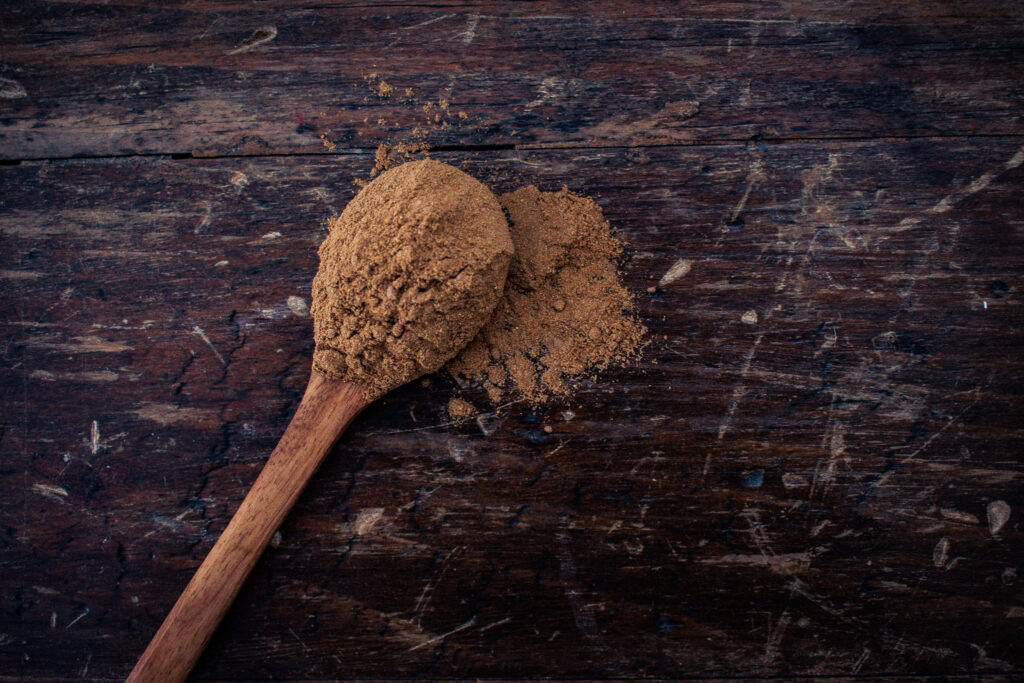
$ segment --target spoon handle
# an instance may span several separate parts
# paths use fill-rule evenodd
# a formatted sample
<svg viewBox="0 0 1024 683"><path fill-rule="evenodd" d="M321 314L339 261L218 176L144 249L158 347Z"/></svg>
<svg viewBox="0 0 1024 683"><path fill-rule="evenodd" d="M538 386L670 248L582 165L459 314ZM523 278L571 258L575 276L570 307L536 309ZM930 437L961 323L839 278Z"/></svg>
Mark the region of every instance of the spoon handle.
<svg viewBox="0 0 1024 683"><path fill-rule="evenodd" d="M362 389L350 383L328 379L314 371L294 416L252 487L229 523L177 601L127 679L129 683L151 682L174 683L186 678L253 567L311 477L346 427L365 406Z"/></svg>

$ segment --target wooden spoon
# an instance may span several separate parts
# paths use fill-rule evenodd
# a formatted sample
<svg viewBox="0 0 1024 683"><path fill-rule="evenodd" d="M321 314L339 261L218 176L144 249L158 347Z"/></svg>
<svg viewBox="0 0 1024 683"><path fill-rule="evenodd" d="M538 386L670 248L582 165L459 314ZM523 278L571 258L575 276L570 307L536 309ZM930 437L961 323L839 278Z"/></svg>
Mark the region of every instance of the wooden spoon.
<svg viewBox="0 0 1024 683"><path fill-rule="evenodd" d="M260 555L317 468L348 424L375 397L443 366L482 328L500 298L513 246L499 202L484 185L455 168L426 158L391 169L364 187L346 208L321 246L321 267L314 281L313 329L335 329L317 340L312 375L297 411L249 493L144 652L127 680L131 683L154 681L176 683L187 676ZM409 277L416 291L403 320L400 331L362 337L340 336L336 328L345 327L350 333L363 322L352 309L377 311L371 322L395 321L400 311L391 283ZM329 366L345 355L334 346L339 337L375 345L333 373ZM348 297L362 297L358 306L338 295L344 286ZM328 379L315 368L359 383ZM356 250L340 258L342 245ZM383 265L376 259L401 253ZM366 260L375 264L375 269L359 269ZM330 363L318 366L320 353ZM369 286L389 288L384 291L367 290Z"/></svg>
<svg viewBox="0 0 1024 683"><path fill-rule="evenodd" d="M316 470L346 427L366 405L363 389L355 384L329 379L313 370L302 399L290 423L240 507L177 601L127 679L130 683L183 681L191 670L261 554Z"/></svg>

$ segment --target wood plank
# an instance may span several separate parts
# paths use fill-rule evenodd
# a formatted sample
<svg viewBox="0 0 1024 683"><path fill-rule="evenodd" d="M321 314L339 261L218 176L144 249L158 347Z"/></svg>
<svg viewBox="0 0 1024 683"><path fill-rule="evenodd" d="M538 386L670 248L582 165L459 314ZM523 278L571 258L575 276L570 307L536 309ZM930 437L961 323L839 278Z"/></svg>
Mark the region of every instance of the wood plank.
<svg viewBox="0 0 1024 683"><path fill-rule="evenodd" d="M450 425L444 405L457 388L442 374L401 389L362 414L282 529L280 543L260 564L197 671L198 679L325 679L1020 674L1021 429L1024 423L1020 262L1024 256L1019 198L1024 148L1012 138L847 141L590 150L552 149L439 154L504 191L529 182L594 194L629 245L622 267L654 336L644 361L582 385L576 400L534 408L516 403L489 417L487 435L474 420ZM123 678L250 484L302 393L311 350L308 291L326 218L344 206L373 163L370 154L217 159L121 159L22 164L0 169L0 303L4 356L0 372L3 551L0 555L0 671L44 677ZM682 259L687 273L647 294Z"/></svg>
<svg viewBox="0 0 1024 683"><path fill-rule="evenodd" d="M613 3L585 13L563 3L529 3L525 8L486 3L474 9L460 3L400 7L376 6L210 3L46 3L35 1L8 7L2 30L0 121L0 157L7 160L85 156L170 153L206 156L343 152L375 148L380 142L421 140L435 146L601 146L687 144L744 140L1024 134L1019 112L1024 106L1024 77L1015 66L1024 47L1024 16L1018 3L958 3L943 15L930 6L864 2L820 9L820 3L695 5ZM381 98L381 78L395 91Z"/></svg>

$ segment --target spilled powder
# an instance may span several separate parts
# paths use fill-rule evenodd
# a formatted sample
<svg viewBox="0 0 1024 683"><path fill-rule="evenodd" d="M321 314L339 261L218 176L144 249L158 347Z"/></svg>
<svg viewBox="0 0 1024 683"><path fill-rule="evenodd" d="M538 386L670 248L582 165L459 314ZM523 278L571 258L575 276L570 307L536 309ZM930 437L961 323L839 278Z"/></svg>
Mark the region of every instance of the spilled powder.
<svg viewBox="0 0 1024 683"><path fill-rule="evenodd" d="M375 164L370 173L371 179L384 171L415 159L419 156L427 156L428 146L423 143L404 143L394 144L380 143L375 152ZM366 184L358 180L356 184Z"/></svg>
<svg viewBox="0 0 1024 683"><path fill-rule="evenodd" d="M426 158L388 170L364 187L339 216L329 222L329 234L320 247L320 267L313 283L311 312L314 320L314 369L330 378L363 385L367 402L415 378L437 370L469 342L485 322L500 299L512 251L507 224L497 199L484 185L455 168Z"/></svg>
<svg viewBox="0 0 1024 683"><path fill-rule="evenodd" d="M491 400L497 401L504 393L516 394L535 402L570 393L570 379L588 375L638 355L646 330L633 311L632 297L620 282L614 261L623 251L599 208L591 199L575 195L566 188L556 192L542 192L532 185L501 196L501 205L508 213L515 252L502 298L489 321L467 347L446 367L455 375L482 381Z"/></svg>
<svg viewBox="0 0 1024 683"><path fill-rule="evenodd" d="M449 400L447 409L450 417L456 420L468 418L476 414L477 410L471 403L459 398L453 398Z"/></svg>

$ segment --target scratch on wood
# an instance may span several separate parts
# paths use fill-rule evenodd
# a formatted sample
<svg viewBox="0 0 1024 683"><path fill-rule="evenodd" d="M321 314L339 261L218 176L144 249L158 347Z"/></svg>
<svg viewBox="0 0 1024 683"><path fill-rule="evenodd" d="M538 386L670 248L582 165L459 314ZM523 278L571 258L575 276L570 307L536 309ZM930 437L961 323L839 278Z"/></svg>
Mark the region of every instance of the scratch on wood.
<svg viewBox="0 0 1024 683"><path fill-rule="evenodd" d="M984 172L961 189L951 193L919 215L905 218L895 227L894 232L901 232L912 228L916 226L929 216L941 214L946 212L965 199L985 189L1000 175L1004 172L1019 167L1024 161L1024 146L1020 146L1016 153L1000 166Z"/></svg>
<svg viewBox="0 0 1024 683"><path fill-rule="evenodd" d="M296 296L289 296L286 302L287 306L296 316L305 317L308 313L308 306L306 302L302 297Z"/></svg>
<svg viewBox="0 0 1024 683"><path fill-rule="evenodd" d="M0 77L0 98L7 99L16 99L28 97L27 91L23 85L17 81L4 77Z"/></svg>
<svg viewBox="0 0 1024 683"><path fill-rule="evenodd" d="M740 376L734 388L732 397L725 416L719 427L717 437L720 441L724 437L731 425L732 420L746 392L746 380L749 374L753 359L765 335L764 330L758 334L747 353L740 371ZM704 465L702 476L706 476L709 470L711 456L709 452Z"/></svg>
<svg viewBox="0 0 1024 683"><path fill-rule="evenodd" d="M356 519L353 524L353 531L356 535L361 536L369 532L384 516L384 508L370 508L360 511Z"/></svg>
<svg viewBox="0 0 1024 683"><path fill-rule="evenodd" d="M90 439L91 454L96 455L98 451L100 443L100 435L97 421L93 420L91 424Z"/></svg>
<svg viewBox="0 0 1024 683"><path fill-rule="evenodd" d="M689 273L692 267L693 262L688 259L679 259L666 271L659 281L659 286L663 287L681 278Z"/></svg>
<svg viewBox="0 0 1024 683"><path fill-rule="evenodd" d="M63 487L38 483L32 485L32 490L42 495L60 500L68 496L68 492Z"/></svg>
<svg viewBox="0 0 1024 683"><path fill-rule="evenodd" d="M900 460L900 464L908 464L924 451L939 437L951 427L969 410L977 403L982 386L978 385L973 391L974 397L972 401L958 413L947 418L947 422L939 429L933 433L915 450ZM868 488L874 488L883 485L892 475L895 470L891 470L878 477Z"/></svg>
<svg viewBox="0 0 1024 683"><path fill-rule="evenodd" d="M70 382L103 383L116 381L119 377L118 373L107 370L97 371L69 372L54 372L43 370L34 370L28 375L32 378L47 382L66 381Z"/></svg>
<svg viewBox="0 0 1024 683"><path fill-rule="evenodd" d="M228 51L224 54L231 55L239 54L250 50L260 45L268 42L276 38L278 32L276 27L272 25L268 25L255 29L249 37L242 42L238 47Z"/></svg>
<svg viewBox="0 0 1024 683"><path fill-rule="evenodd" d="M299 642L304 652L309 652L309 648L298 634L294 630L293 628L289 627L289 631L292 636Z"/></svg>
<svg viewBox="0 0 1024 683"><path fill-rule="evenodd" d="M93 335L71 337L71 343L61 343L51 337L40 340L33 338L26 341L26 345L31 347L58 350L73 353L81 353L104 352L113 353L134 350L127 342L107 340Z"/></svg>
<svg viewBox="0 0 1024 683"><path fill-rule="evenodd" d="M981 523L980 521L975 515L951 508L941 508L938 513L942 518L964 524L969 524L973 525Z"/></svg>
<svg viewBox="0 0 1024 683"><path fill-rule="evenodd" d="M220 353L219 353L206 334L198 325L197 325L192 328L193 333L200 337L213 352L222 365L226 366L228 364Z"/></svg>
<svg viewBox="0 0 1024 683"><path fill-rule="evenodd" d="M132 412L132 414L142 419L154 422L164 426L181 423L192 423L209 420L216 417L215 411L198 408L178 406L173 404L151 403L146 403Z"/></svg>
<svg viewBox="0 0 1024 683"><path fill-rule="evenodd" d="M89 653L83 666L78 675L83 679L87 677L89 668L93 654Z"/></svg>
<svg viewBox="0 0 1024 683"><path fill-rule="evenodd" d="M755 158L748 173L743 194L734 209L729 219L729 223L735 223L743 210L749 198L751 191L755 184L764 179L763 163L760 158Z"/></svg>
<svg viewBox="0 0 1024 683"><path fill-rule="evenodd" d="M782 481L783 485L786 489L790 489L808 487L810 484L806 477L802 475L794 473L784 473L782 476Z"/></svg>
<svg viewBox="0 0 1024 683"><path fill-rule="evenodd" d="M698 563L713 565L735 565L758 566L766 567L776 572L788 575L808 569L814 556L809 552L801 553L775 554L729 554L714 558L702 559Z"/></svg>
<svg viewBox="0 0 1024 683"><path fill-rule="evenodd" d="M948 560L948 557L950 545L950 539L947 537L942 537L934 547L932 557L933 565L937 568L941 568L945 566Z"/></svg>
<svg viewBox="0 0 1024 683"><path fill-rule="evenodd" d="M74 626L80 620L90 613L90 609L87 605L81 613L70 622L66 625L65 630L67 630Z"/></svg>
<svg viewBox="0 0 1024 683"><path fill-rule="evenodd" d="M547 77L543 79L538 87L538 96L533 100L528 103L524 106L525 111L529 111L548 102L557 100L559 92L563 92L567 90L574 90L574 84L567 80L556 77Z"/></svg>
<svg viewBox="0 0 1024 683"><path fill-rule="evenodd" d="M0 270L0 279L22 280L31 279L33 280L45 277L46 273L31 271L7 270Z"/></svg>
<svg viewBox="0 0 1024 683"><path fill-rule="evenodd" d="M434 637L413 646L406 651L411 652L431 644L441 641L450 636L474 625L476 621L476 617L474 617L457 627L447 632Z"/></svg>
<svg viewBox="0 0 1024 683"><path fill-rule="evenodd" d="M455 14L446 14L409 26L401 27L398 29L404 31L417 29L443 20L455 16Z"/></svg>
<svg viewBox="0 0 1024 683"><path fill-rule="evenodd" d="M764 660L767 663L772 663L779 655L779 645L780 645L791 619L788 611L784 610L774 628L769 628L768 638L765 645Z"/></svg>
<svg viewBox="0 0 1024 683"><path fill-rule="evenodd" d="M986 509L988 525L991 535L996 536L1008 521L1011 514L1011 506L1003 500L996 500L989 503Z"/></svg>
<svg viewBox="0 0 1024 683"><path fill-rule="evenodd" d="M194 234L199 234L202 230L210 224L212 215L212 203L208 201L204 203L205 205L205 209L204 213L197 224L194 229Z"/></svg>
<svg viewBox="0 0 1024 683"><path fill-rule="evenodd" d="M485 632L491 629L509 622L511 621L511 617L506 617L502 619L480 628L479 631L481 633Z"/></svg>
<svg viewBox="0 0 1024 683"><path fill-rule="evenodd" d="M479 14L471 14L468 18L466 29L455 36L465 45L470 45L476 36L476 32L481 16Z"/></svg>
<svg viewBox="0 0 1024 683"><path fill-rule="evenodd" d="M854 664L851 674L858 674L864 665L867 661L871 654L871 650L865 647L858 659Z"/></svg>

